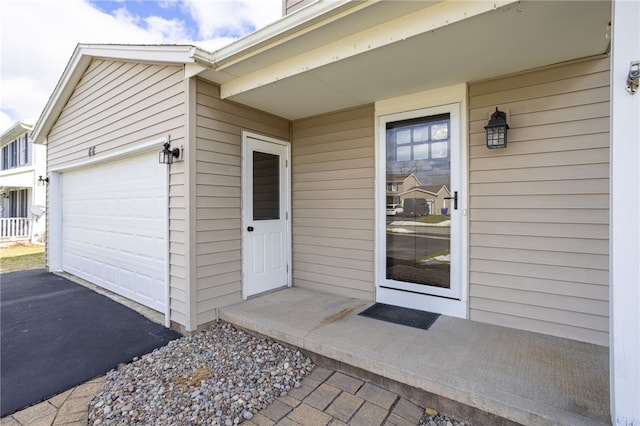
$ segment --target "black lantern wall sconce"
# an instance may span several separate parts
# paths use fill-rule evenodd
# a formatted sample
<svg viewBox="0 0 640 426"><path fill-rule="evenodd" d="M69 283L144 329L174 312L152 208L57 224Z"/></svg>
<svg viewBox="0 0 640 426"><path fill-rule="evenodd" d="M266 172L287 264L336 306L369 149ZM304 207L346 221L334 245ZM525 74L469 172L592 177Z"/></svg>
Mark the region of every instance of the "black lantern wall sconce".
<svg viewBox="0 0 640 426"><path fill-rule="evenodd" d="M165 164L169 165L173 163L175 158L179 158L181 153L181 149L176 147L172 149L170 147L170 142L168 141L163 144L163 148L159 154L159 164Z"/></svg>
<svg viewBox="0 0 640 426"><path fill-rule="evenodd" d="M37 181L38 186L44 186L49 183L49 179L48 177L44 178L40 175L38 180Z"/></svg>
<svg viewBox="0 0 640 426"><path fill-rule="evenodd" d="M500 148L506 148L507 144L507 131L509 127L506 121L506 113L499 111L496 106L496 111L491 116L489 123L484 127L486 131L486 138L487 148L491 149Z"/></svg>

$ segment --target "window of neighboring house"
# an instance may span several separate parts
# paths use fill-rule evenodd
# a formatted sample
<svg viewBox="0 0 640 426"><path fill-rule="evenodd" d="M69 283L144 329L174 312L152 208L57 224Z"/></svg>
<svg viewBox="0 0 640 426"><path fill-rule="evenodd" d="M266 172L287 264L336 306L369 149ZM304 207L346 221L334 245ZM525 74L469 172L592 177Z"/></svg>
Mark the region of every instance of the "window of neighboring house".
<svg viewBox="0 0 640 426"><path fill-rule="evenodd" d="M25 134L24 137L19 138L19 164L20 166L27 165L29 160L28 151L28 140L29 142L28 134Z"/></svg>
<svg viewBox="0 0 640 426"><path fill-rule="evenodd" d="M18 200L17 191L13 190L9 192L9 213L8 217L12 218L16 217L18 205Z"/></svg>
<svg viewBox="0 0 640 426"><path fill-rule="evenodd" d="M8 211L9 215L8 217L17 218L21 218L28 217L28 189L22 189L20 190L13 190L9 191L9 207Z"/></svg>
<svg viewBox="0 0 640 426"><path fill-rule="evenodd" d="M23 189L18 191L19 195L18 210L18 217L24 217L24 218L28 217L28 191L27 189Z"/></svg>
<svg viewBox="0 0 640 426"><path fill-rule="evenodd" d="M5 170L9 168L8 165L9 157L8 153L9 149L8 145L2 148L2 157L1 166L2 170Z"/></svg>
<svg viewBox="0 0 640 426"><path fill-rule="evenodd" d="M387 191L392 192L398 192L398 183L394 182L392 183L387 183Z"/></svg>
<svg viewBox="0 0 640 426"><path fill-rule="evenodd" d="M18 161L18 151L17 140L12 142L9 145L9 168L12 168L17 167Z"/></svg>
<svg viewBox="0 0 640 426"><path fill-rule="evenodd" d="M28 164L29 159L28 146L28 135L25 135L25 137L21 137L8 144L2 148L2 154L1 169L5 170Z"/></svg>

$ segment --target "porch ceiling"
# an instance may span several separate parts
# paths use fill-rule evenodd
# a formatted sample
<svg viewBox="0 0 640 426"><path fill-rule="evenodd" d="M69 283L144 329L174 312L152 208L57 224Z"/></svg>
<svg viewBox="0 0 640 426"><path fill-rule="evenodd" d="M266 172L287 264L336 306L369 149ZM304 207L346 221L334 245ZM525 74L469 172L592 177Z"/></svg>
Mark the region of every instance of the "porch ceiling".
<svg viewBox="0 0 640 426"><path fill-rule="evenodd" d="M230 64L220 66L213 72L219 76L223 72L227 77L220 87L223 97L290 119L296 119L458 83L475 81L607 52L609 45L611 1L522 1L493 8L493 2L380 2L348 13L324 25L307 30L305 34L295 37Z"/></svg>

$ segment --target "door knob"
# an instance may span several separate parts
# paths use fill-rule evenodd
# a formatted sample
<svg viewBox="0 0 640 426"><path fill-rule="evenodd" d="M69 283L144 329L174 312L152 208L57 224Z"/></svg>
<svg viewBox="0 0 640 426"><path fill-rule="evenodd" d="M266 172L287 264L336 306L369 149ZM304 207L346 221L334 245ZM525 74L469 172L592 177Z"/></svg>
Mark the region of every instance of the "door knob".
<svg viewBox="0 0 640 426"><path fill-rule="evenodd" d="M249 232L253 232L254 231L254 227L250 226L247 228L248 233Z"/></svg>

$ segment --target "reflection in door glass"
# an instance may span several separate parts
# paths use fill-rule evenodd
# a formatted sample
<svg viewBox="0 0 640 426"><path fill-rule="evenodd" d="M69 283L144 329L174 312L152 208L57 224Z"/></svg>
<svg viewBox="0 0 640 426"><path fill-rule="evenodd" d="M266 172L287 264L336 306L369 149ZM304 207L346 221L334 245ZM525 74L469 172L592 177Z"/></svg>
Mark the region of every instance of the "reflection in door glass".
<svg viewBox="0 0 640 426"><path fill-rule="evenodd" d="M450 231L451 227L449 198L450 191L450 114L433 116L387 123L386 130L386 278L397 281L446 288L450 288Z"/></svg>
<svg viewBox="0 0 640 426"><path fill-rule="evenodd" d="M280 178L279 174L280 170L280 159L278 155L271 154L254 151L253 154L253 220L275 220L280 219Z"/></svg>

